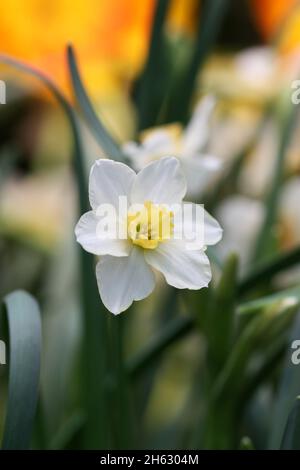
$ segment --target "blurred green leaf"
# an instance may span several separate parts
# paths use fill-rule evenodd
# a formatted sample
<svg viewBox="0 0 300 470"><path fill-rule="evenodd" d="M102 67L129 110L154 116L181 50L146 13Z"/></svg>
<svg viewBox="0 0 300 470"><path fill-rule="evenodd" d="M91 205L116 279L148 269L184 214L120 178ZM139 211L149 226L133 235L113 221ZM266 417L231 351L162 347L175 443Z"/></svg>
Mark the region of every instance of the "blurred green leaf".
<svg viewBox="0 0 300 470"><path fill-rule="evenodd" d="M133 423L131 418L132 414L132 406L129 390L129 381L124 362L124 337L126 332L127 316L118 315L120 316L110 316L108 321L110 339L109 343L110 349L110 373L108 401L110 404L110 414L109 418L112 422L113 434L113 448L117 450L126 449L132 447L132 439L134 428Z"/></svg>
<svg viewBox="0 0 300 470"><path fill-rule="evenodd" d="M300 263L300 248L298 245L296 248L286 253L278 255L271 260L260 264L249 273L241 282L239 286L239 293L243 294L250 291L254 288L265 282L269 282L275 275L287 269L291 268Z"/></svg>
<svg viewBox="0 0 300 470"><path fill-rule="evenodd" d="M234 332L234 324L235 308L237 284L237 273L238 261L237 256L233 254L226 261L220 281L214 292L212 300L212 305L208 312L210 327L208 333L208 339L209 357L212 362L211 366L217 369L221 368L228 354L231 349Z"/></svg>
<svg viewBox="0 0 300 470"><path fill-rule="evenodd" d="M144 70L137 85L137 97L136 101L139 119L139 129L142 130L154 125L156 123L163 101L166 97L170 71L167 61L168 59L166 52L163 29L165 19L170 1L168 0L160 0L156 2L156 6L148 56Z"/></svg>
<svg viewBox="0 0 300 470"><path fill-rule="evenodd" d="M5 297L4 302L7 314L9 334L9 384L7 409L2 446L5 449L28 449L30 445L34 418L36 411L38 397L40 370L41 344L41 321L39 308L37 303L33 297L25 292L17 291Z"/></svg>
<svg viewBox="0 0 300 470"><path fill-rule="evenodd" d="M191 330L193 323L189 317L180 317L170 323L159 333L152 338L142 351L127 362L127 368L128 372L133 378L141 372L166 350L166 348L178 340Z"/></svg>
<svg viewBox="0 0 300 470"><path fill-rule="evenodd" d="M71 82L77 103L88 126L101 147L106 154L107 157L124 162L125 158L122 152L119 145L113 138L102 123L93 106L82 82L77 63L75 53L72 46L70 44L67 49L67 58Z"/></svg>
<svg viewBox="0 0 300 470"><path fill-rule="evenodd" d="M76 435L77 433L81 432L83 428L86 421L84 414L79 411L72 414L71 416L58 431L49 445L49 449L54 450L62 450L68 448L70 444Z"/></svg>
<svg viewBox="0 0 300 470"><path fill-rule="evenodd" d="M296 310L299 303L295 300L287 300L283 299L268 307L259 315L253 318L246 326L238 337L230 355L219 376L218 380L215 382L213 395L217 400L217 397L221 397L223 393L236 390L242 386L243 380L249 360L253 352L258 350L261 346L265 349L269 342L273 341L284 328L290 324L290 321Z"/></svg>
<svg viewBox="0 0 300 470"><path fill-rule="evenodd" d="M300 396L298 396L291 412L289 416L288 420L281 445L281 450L300 450Z"/></svg>
<svg viewBox="0 0 300 470"><path fill-rule="evenodd" d="M291 348L293 341L300 339L300 313L299 313L291 330L288 347L282 371L282 375L275 401L275 407L273 415L271 431L269 438L269 447L272 449L278 449L283 438L287 418L292 407L296 396L298 396L300 392L300 381L299 366L293 364L291 358L293 350Z"/></svg>
<svg viewBox="0 0 300 470"><path fill-rule="evenodd" d="M195 90L195 86L200 70L212 48L217 38L229 1L227 0L216 0L212 1L205 1L204 7L200 14L197 39L194 52L192 57L190 63L178 81L170 97L167 118L168 123L177 121L186 122L187 120L192 98Z"/></svg>
<svg viewBox="0 0 300 470"><path fill-rule="evenodd" d="M242 385L238 400L237 408L242 411L243 411L249 402L262 385L268 383L278 372L278 368L282 362L287 346L287 339L288 337L287 330L290 325L289 318L287 318L283 325L282 331L278 333L278 338L274 337L271 343L266 344L265 348L255 362L255 367L253 366L244 379ZM278 321L279 326L280 328L282 323Z"/></svg>
<svg viewBox="0 0 300 470"><path fill-rule="evenodd" d="M273 346L274 341L284 332L286 333L292 319L299 304L296 300L292 302L283 300L279 300L273 305L262 311L260 315L254 316L237 337L235 342L232 346L231 351L219 374L211 383L207 393L207 413L205 427L205 447L210 448L232 448L237 438L237 431L238 421L244 410L245 398L249 399L249 394L245 393L245 386L249 379L249 372L253 373L253 366L252 359L257 358L259 352L265 356L269 345Z"/></svg>
<svg viewBox="0 0 300 470"><path fill-rule="evenodd" d="M292 301L300 301L300 287L294 287L296 288L291 288L283 290L267 296L261 297L257 299L246 302L239 305L237 310L239 315L241 319L245 316L260 313L260 311L268 306L270 306L280 300L284 300L284 299Z"/></svg>

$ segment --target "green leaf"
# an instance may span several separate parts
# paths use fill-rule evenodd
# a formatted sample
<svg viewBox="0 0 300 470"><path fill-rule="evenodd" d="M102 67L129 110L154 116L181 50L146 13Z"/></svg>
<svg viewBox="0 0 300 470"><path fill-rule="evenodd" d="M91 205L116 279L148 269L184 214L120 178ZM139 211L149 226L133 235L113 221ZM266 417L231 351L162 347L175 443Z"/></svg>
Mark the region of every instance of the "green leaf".
<svg viewBox="0 0 300 470"><path fill-rule="evenodd" d="M189 65L182 77L178 82L176 88L171 95L167 117L167 121L173 122L176 121L186 122L194 91L197 78L201 69L217 38L229 1L227 0L215 0L213 1L206 1L204 6L203 13L201 10L198 32L197 41L195 46L195 50Z"/></svg>
<svg viewBox="0 0 300 470"><path fill-rule="evenodd" d="M287 330L286 325L283 325L283 331L279 333L277 339L275 336L273 341L267 345L261 355L260 361L256 361L256 366L249 371L243 382L239 396L239 403L238 408L243 411L259 388L264 384L268 382L271 378L275 376L278 370L278 366L281 364L285 354L287 345ZM290 322L288 317L285 323ZM278 325L282 324L280 321Z"/></svg>
<svg viewBox="0 0 300 470"><path fill-rule="evenodd" d="M241 295L252 290L252 289L257 287L261 284L265 282L269 282L275 275L300 263L300 246L299 246L287 253L282 254L277 256L273 259L269 261L262 263L252 270L240 283L239 288L239 292Z"/></svg>
<svg viewBox="0 0 300 470"><path fill-rule="evenodd" d="M228 354L231 349L234 331L234 322L237 282L237 274L238 260L236 255L231 255L227 260L219 283L214 292L212 301L212 305L208 312L209 323L210 327L208 332L209 350L209 357L212 362L212 367L217 369L221 368Z"/></svg>
<svg viewBox="0 0 300 470"><path fill-rule="evenodd" d="M289 345L283 366L283 371L276 398L269 443L269 447L272 449L278 449L283 438L285 424L289 414L290 410L292 407L296 396L300 394L300 381L299 366L292 363L291 358L293 350L290 347L294 340L300 339L300 313L299 313L291 330L291 334L289 340Z"/></svg>
<svg viewBox="0 0 300 470"><path fill-rule="evenodd" d="M252 354L261 348L265 349L265 345L273 342L289 325L299 305L298 301L294 299L282 299L271 305L250 321L240 333L230 355L219 376L214 386L214 391L212 395L215 399L220 398L226 391L231 392L236 391L242 388L247 365Z"/></svg>
<svg viewBox="0 0 300 470"><path fill-rule="evenodd" d="M294 302L300 301L300 287L294 287L296 288L291 288L280 291L270 295L266 296L240 304L237 311L241 319L245 316L256 314L259 314L262 309L270 306L280 300L284 300Z"/></svg>
<svg viewBox="0 0 300 470"><path fill-rule="evenodd" d="M190 317L181 317L169 323L167 327L153 338L143 350L127 362L127 369L130 375L134 377L142 371L156 359L174 342L178 340L192 329L193 323Z"/></svg>
<svg viewBox="0 0 300 470"><path fill-rule="evenodd" d="M300 396L298 396L291 412L289 416L287 424L281 445L281 450L300 450Z"/></svg>
<svg viewBox="0 0 300 470"><path fill-rule="evenodd" d="M116 316L111 315L109 319L110 349L110 382L108 402L110 410L109 418L113 424L114 436L114 448L118 450L131 448L134 428L134 424L132 421L132 410L131 395L129 392L129 382L125 367L124 356L124 339L126 332L126 328L128 317L120 315Z"/></svg>
<svg viewBox="0 0 300 470"><path fill-rule="evenodd" d="M8 400L2 447L4 449L28 449L30 445L33 425L37 405L39 385L41 348L41 321L39 308L37 303L33 297L25 292L17 291L5 297L4 302L7 314L9 334L9 379Z"/></svg>
<svg viewBox="0 0 300 470"><path fill-rule="evenodd" d="M64 423L55 435L48 447L49 449L54 450L61 450L69 448L70 445L77 434L81 432L84 426L86 420L84 415L81 411L77 411L72 414Z"/></svg>
<svg viewBox="0 0 300 470"><path fill-rule="evenodd" d="M159 0L157 2L152 31L148 56L144 70L137 86L137 107L139 119L139 129L142 130L154 125L157 121L161 106L163 101L166 96L168 81L169 68L167 62L167 57L165 48L165 44L163 36L163 27L170 0Z"/></svg>
<svg viewBox="0 0 300 470"><path fill-rule="evenodd" d="M80 75L76 59L75 52L70 44L67 49L67 58L71 82L77 103L88 126L101 147L106 152L106 156L115 160L124 161L125 157L122 152L119 145L113 138L102 123L93 106L88 96Z"/></svg>

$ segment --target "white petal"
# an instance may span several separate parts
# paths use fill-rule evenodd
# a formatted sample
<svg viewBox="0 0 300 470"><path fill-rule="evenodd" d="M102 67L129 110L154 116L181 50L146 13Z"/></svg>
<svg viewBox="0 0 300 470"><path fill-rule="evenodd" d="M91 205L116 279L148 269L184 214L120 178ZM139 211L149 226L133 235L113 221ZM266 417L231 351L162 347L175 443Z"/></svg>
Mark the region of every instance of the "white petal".
<svg viewBox="0 0 300 470"><path fill-rule="evenodd" d="M208 95L203 98L197 106L189 123L185 131L183 138L183 150L185 154L192 154L202 149L206 143L209 135L209 130L208 126L210 117L215 105L215 99L212 95Z"/></svg>
<svg viewBox="0 0 300 470"><path fill-rule="evenodd" d="M142 145L145 151L149 152L152 156L157 157L162 157L168 154L174 150L175 144L174 139L168 131L164 129L159 128L154 131L149 133L145 138Z"/></svg>
<svg viewBox="0 0 300 470"><path fill-rule="evenodd" d="M166 157L151 163L139 172L135 180L132 188L131 199L132 203L142 203L146 201L150 201L154 203L169 204L181 202L186 192L186 182L178 160L173 157Z"/></svg>
<svg viewBox="0 0 300 470"><path fill-rule="evenodd" d="M161 272L164 276L168 284L180 289L186 288L189 289L199 289L205 287L207 287L211 279L211 273L209 261L204 252L199 250L197 251L187 250L185 242L172 240L168 242L162 243L154 250L146 250L145 255L146 261L154 268Z"/></svg>
<svg viewBox="0 0 300 470"><path fill-rule="evenodd" d="M136 173L125 164L106 159L100 159L95 162L91 169L89 183L89 195L90 203L93 209L97 209L99 205L108 203L117 208L119 203L119 196L127 196L130 194L131 188L136 177Z"/></svg>
<svg viewBox="0 0 300 470"><path fill-rule="evenodd" d="M221 239L222 238L223 230L217 220L210 215L205 209L204 212L204 233L205 245L214 245L218 243Z"/></svg>
<svg viewBox="0 0 300 470"><path fill-rule="evenodd" d="M75 228L75 233L77 241L87 252L99 255L128 256L130 249L130 245L128 240L111 239L107 234L101 234L97 228L99 221L99 219L93 211L89 211L81 217Z"/></svg>
<svg viewBox="0 0 300 470"><path fill-rule="evenodd" d="M146 262L142 250L135 246L128 257L117 258L109 256L102 257L97 265L96 270L97 281L100 295L103 303L109 311L114 314L118 314L127 309L131 305L133 301L143 299L149 295L153 291L155 284L155 277L153 272Z"/></svg>
<svg viewBox="0 0 300 470"><path fill-rule="evenodd" d="M205 210L203 205L191 203L192 202L183 202L174 212L174 231L173 231L175 240L183 240L188 248L193 246L194 248L203 249L207 246L216 244L221 240L223 231L217 220L215 219Z"/></svg>
<svg viewBox="0 0 300 470"><path fill-rule="evenodd" d="M222 166L221 160L215 157L208 155L203 155L199 154L188 158L182 158L181 162L184 173L186 177L187 183L187 195L193 197L198 196L203 193L212 182L220 170Z"/></svg>

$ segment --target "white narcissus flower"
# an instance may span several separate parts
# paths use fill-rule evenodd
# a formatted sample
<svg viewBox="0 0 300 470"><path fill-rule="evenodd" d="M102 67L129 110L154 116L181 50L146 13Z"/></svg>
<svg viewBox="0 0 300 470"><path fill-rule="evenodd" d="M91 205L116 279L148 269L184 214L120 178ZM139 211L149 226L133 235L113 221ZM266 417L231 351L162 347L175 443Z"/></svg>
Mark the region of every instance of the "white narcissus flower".
<svg viewBox="0 0 300 470"><path fill-rule="evenodd" d="M204 149L208 141L209 133L209 121L213 110L215 106L215 99L209 95L202 99L196 107L193 115L186 128L183 131L180 126L172 125L157 128L152 131L147 132L141 144L132 141L128 142L123 145L123 151L130 159L133 167L137 170L139 170L152 161L169 155L173 155L179 158L181 164L187 180L187 193L191 196L199 196L206 188L221 167L221 160L210 154L205 153Z"/></svg>
<svg viewBox="0 0 300 470"><path fill-rule="evenodd" d="M180 289L200 289L207 286L211 279L211 273L209 260L205 253L206 246L215 244L221 239L222 231L217 221L200 206L193 204L193 208L201 208L203 216L202 223L203 230L201 239L196 239L194 249L188 249L187 237L194 229L194 218L184 216L183 229L186 238L175 237L179 230L174 213L168 210L169 207L183 207L183 201L186 191L186 182L178 160L173 157L167 157L151 163L137 174L125 164L104 159L97 160L91 170L89 184L89 197L92 210L81 217L75 229L76 239L86 251L101 256L96 268L96 274L100 296L105 306L114 314L118 314L127 309L134 300L140 300L146 297L153 291L155 284L154 270L160 271L164 276L168 284ZM119 227L125 227L125 237L111 237L111 231L101 228L99 210L104 204L114 207ZM120 197L126 198L130 207L124 215L120 210ZM136 203L143 208L136 212L132 209ZM158 215L156 220L151 214ZM168 220L168 224L163 223Z"/></svg>

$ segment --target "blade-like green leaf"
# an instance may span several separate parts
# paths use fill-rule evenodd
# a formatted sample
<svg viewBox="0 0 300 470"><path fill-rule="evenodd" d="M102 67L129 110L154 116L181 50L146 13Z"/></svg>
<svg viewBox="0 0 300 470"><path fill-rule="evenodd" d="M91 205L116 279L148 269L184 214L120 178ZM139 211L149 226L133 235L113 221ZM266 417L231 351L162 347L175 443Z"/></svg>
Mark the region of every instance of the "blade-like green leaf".
<svg viewBox="0 0 300 470"><path fill-rule="evenodd" d="M9 379L8 400L2 447L5 449L28 449L30 445L33 423L36 411L38 397L40 370L41 344L41 321L39 308L37 303L33 297L25 292L17 291L5 297L4 301L6 308L8 322L9 336Z"/></svg>
<svg viewBox="0 0 300 470"><path fill-rule="evenodd" d="M294 340L298 340L300 337L300 315L299 312L291 332L288 350L286 351L286 355L283 367L283 371L281 380L275 402L275 405L269 442L269 447L272 449L278 449L283 438L285 425L290 411L293 405L296 396L300 395L300 381L299 366L292 363L292 351L291 346Z"/></svg>
<svg viewBox="0 0 300 470"><path fill-rule="evenodd" d="M208 342L208 354L212 369L220 370L231 348L234 331L234 321L237 281L237 271L238 261L236 255L231 255L225 264L221 279L213 295L212 301L212 305L208 312L209 321Z"/></svg>
<svg viewBox="0 0 300 470"><path fill-rule="evenodd" d="M127 365L127 369L131 376L135 376L151 363L171 344L182 337L191 330L193 323L190 317L180 317L172 322L159 334L152 339L140 353L128 361Z"/></svg>
<svg viewBox="0 0 300 470"><path fill-rule="evenodd" d="M281 450L300 450L300 396L298 396L295 403L293 408L289 416L287 424L281 445Z"/></svg>
<svg viewBox="0 0 300 470"><path fill-rule="evenodd" d="M204 8L200 15L197 40L194 53L190 63L181 80L178 80L176 88L171 95L167 117L167 121L171 122L178 121L186 122L191 102L192 97L195 90L195 85L200 69L208 55L217 38L229 1L226 0L205 1Z"/></svg>
<svg viewBox="0 0 300 470"><path fill-rule="evenodd" d="M270 261L265 262L252 270L241 282L239 288L239 293L242 294L248 292L252 289L258 286L263 282L267 282L274 277L278 273L295 266L295 265L300 264L300 248L299 246L287 253L282 254L277 256Z"/></svg>
<svg viewBox="0 0 300 470"><path fill-rule="evenodd" d="M296 301L300 302L300 287L294 287L296 288L291 288L283 290L267 296L261 297L261 298L245 302L239 305L237 311L240 317L241 317L258 313L264 308L269 306L281 299L284 299L297 302Z"/></svg>
<svg viewBox="0 0 300 470"><path fill-rule="evenodd" d="M101 147L106 152L106 156L115 160L124 161L125 157L122 152L118 144L109 133L101 121L94 108L89 98L81 78L78 67L74 50L70 44L67 49L67 58L71 83L77 103L88 126Z"/></svg>
<svg viewBox="0 0 300 470"><path fill-rule="evenodd" d="M152 126L156 123L161 106L166 94L168 83L169 70L163 35L163 27L170 0L159 0L157 2L152 31L148 56L144 70L137 86L137 107L139 119L139 129L141 130Z"/></svg>

